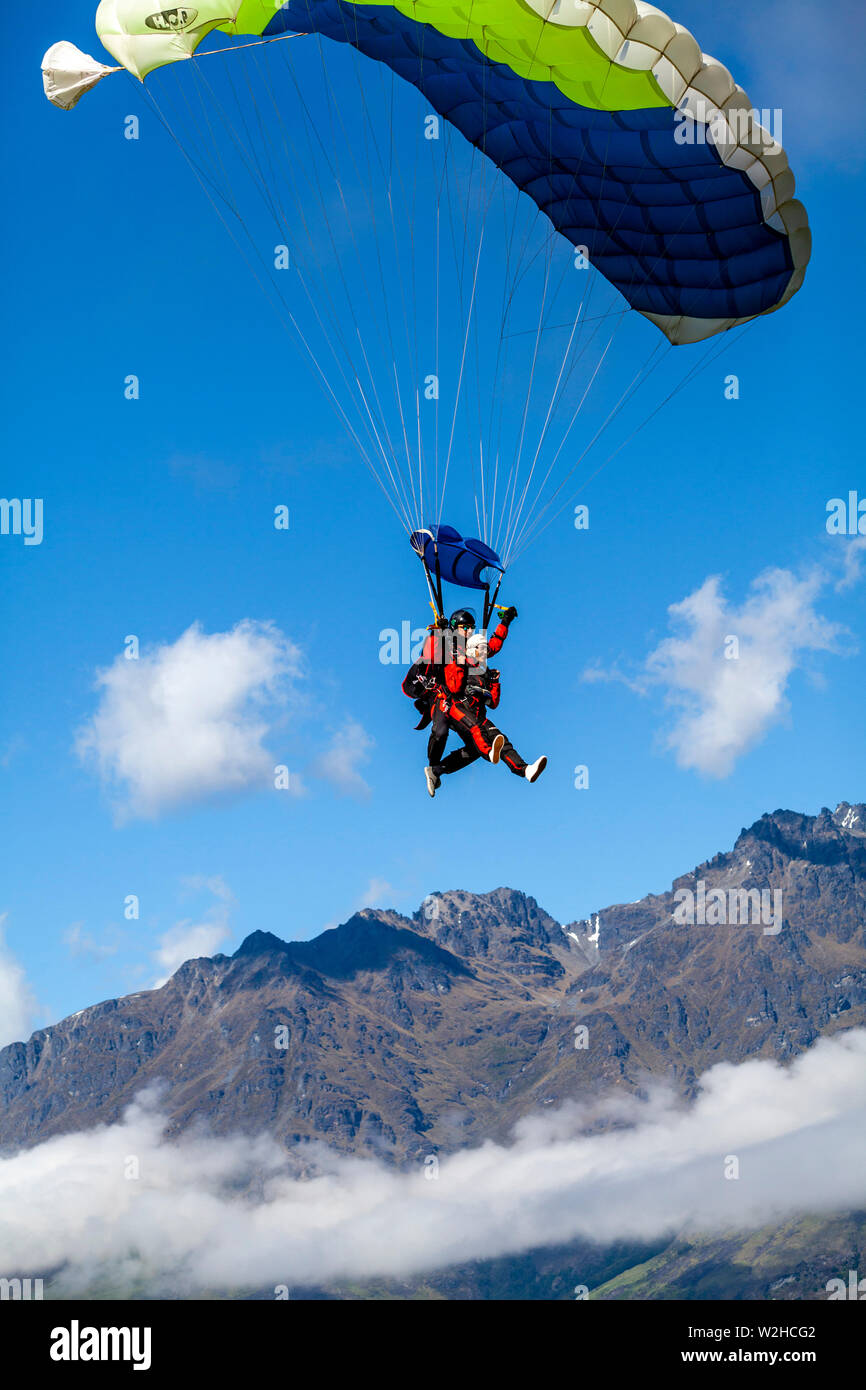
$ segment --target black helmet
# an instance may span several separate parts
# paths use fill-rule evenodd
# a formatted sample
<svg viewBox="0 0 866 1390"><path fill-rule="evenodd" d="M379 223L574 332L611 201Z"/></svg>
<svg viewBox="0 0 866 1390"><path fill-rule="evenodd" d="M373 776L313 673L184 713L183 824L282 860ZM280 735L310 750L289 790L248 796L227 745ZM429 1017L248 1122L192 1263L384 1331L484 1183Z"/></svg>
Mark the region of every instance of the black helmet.
<svg viewBox="0 0 866 1390"><path fill-rule="evenodd" d="M459 627L475 628L476 622L475 615L471 610L465 609L461 609L454 612L451 616L450 621L450 625L453 630Z"/></svg>

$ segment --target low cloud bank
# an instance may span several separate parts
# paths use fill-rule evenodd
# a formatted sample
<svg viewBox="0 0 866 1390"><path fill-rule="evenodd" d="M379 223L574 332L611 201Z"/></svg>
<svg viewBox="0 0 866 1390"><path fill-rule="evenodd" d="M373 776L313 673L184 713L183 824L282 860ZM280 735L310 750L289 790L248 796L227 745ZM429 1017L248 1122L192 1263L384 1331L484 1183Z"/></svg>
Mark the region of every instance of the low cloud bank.
<svg viewBox="0 0 866 1390"><path fill-rule="evenodd" d="M96 1286L189 1296L203 1289L308 1285L349 1278L406 1277L458 1263L586 1237L600 1242L763 1225L804 1212L845 1211L866 1204L866 1029L821 1040L787 1068L767 1059L717 1065L704 1074L695 1103L684 1106L663 1086L643 1100L613 1096L588 1106L573 1105L523 1121L508 1146L491 1143L441 1159L434 1181L424 1171L398 1172L375 1160L339 1157L317 1145L302 1150L317 1175L303 1180L289 1173L286 1153L271 1138L188 1134L172 1145L164 1141L158 1095L142 1095L117 1125L56 1138L0 1162L0 1274L37 1277L63 1265L60 1286L68 1296ZM608 1133L586 1135L587 1126L602 1119L618 1122Z"/></svg>

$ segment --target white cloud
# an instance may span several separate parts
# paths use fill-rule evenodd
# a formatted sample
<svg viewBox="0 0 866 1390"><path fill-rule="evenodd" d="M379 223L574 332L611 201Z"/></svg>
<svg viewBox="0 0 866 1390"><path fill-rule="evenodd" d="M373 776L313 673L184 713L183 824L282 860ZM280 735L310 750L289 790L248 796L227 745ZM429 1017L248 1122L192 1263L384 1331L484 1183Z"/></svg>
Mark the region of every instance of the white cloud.
<svg viewBox="0 0 866 1390"><path fill-rule="evenodd" d="M236 901L230 889L220 875L210 877L192 876L183 881L186 892L207 891L217 900L205 911L199 920L183 919L163 933L153 954L153 959L162 972L152 987L159 989L186 960L214 956L231 935L229 918Z"/></svg>
<svg viewBox="0 0 866 1390"><path fill-rule="evenodd" d="M227 923L218 921L204 922L181 921L164 933L154 954L154 959L164 972L152 987L159 988L186 960L212 956L217 953L221 945L229 938L230 932Z"/></svg>
<svg viewBox="0 0 866 1390"><path fill-rule="evenodd" d="M393 894L394 890L392 884L384 878L374 876L369 879L367 887L356 901L354 907L355 911L372 907L383 907L386 896Z"/></svg>
<svg viewBox="0 0 866 1390"><path fill-rule="evenodd" d="M99 960L115 954L119 948L119 941L116 931L110 938L100 942L90 933L85 930L81 922L75 922L63 933L63 940L73 957L89 957Z"/></svg>
<svg viewBox="0 0 866 1390"><path fill-rule="evenodd" d="M243 621L229 632L207 635L196 623L175 642L164 644L131 661L121 655L97 677L102 694L97 712L77 738L78 755L94 764L115 797L119 818L155 817L162 811L212 796L270 784L276 760L262 742L269 735L268 709L286 701L300 672L300 651L272 625Z"/></svg>
<svg viewBox="0 0 866 1390"><path fill-rule="evenodd" d="M657 687L677 717L664 737L665 746L673 750L680 766L718 777L728 776L739 757L758 743L789 708L786 692L791 678L811 652L834 651L842 628L821 616L815 605L828 580L828 571L817 569L803 578L783 569L767 569L754 580L746 600L739 606L726 600L719 576L710 576L696 591L667 609L676 634L664 639L649 655L637 679L624 677L618 671L587 670L584 680L619 680L643 694Z"/></svg>
<svg viewBox="0 0 866 1390"><path fill-rule="evenodd" d="M396 895L394 887L388 880L373 875L368 881L367 886L354 901L348 913L349 917L365 908L382 908L385 902L389 897L393 901ZM322 931L328 931L340 925L346 918L328 920L322 927Z"/></svg>
<svg viewBox="0 0 866 1390"><path fill-rule="evenodd" d="M28 984L24 970L6 946L4 938L4 927L7 914L0 914L0 1048L29 1037L35 1025L34 1019L37 1007L36 1000Z"/></svg>
<svg viewBox="0 0 866 1390"><path fill-rule="evenodd" d="M866 1203L866 1128L863 1123L866 1080L866 1029L823 1039L787 1068L767 1059L715 1066L703 1076L695 1103L685 1106L661 1088L644 1100L619 1097L536 1116L520 1125L510 1147L490 1142L441 1159L438 1180L426 1181L421 1164L410 1174L376 1161L337 1156L319 1147L302 1151L305 1166L316 1159L317 1173L302 1180L290 1173L291 1159L274 1139L243 1134L230 1138L190 1132L171 1144L162 1141L163 1124L154 1097L141 1097L119 1124L58 1137L0 1162L0 1227L7 1266L35 1271L66 1266L61 1278L63 1296L73 1296L97 1279L115 1285L141 1278L152 1296L219 1288L308 1285L322 1281L411 1275L465 1261L483 1259L580 1238L606 1242L755 1227L796 1215L857 1209ZM141 1177L124 1177L129 1154L138 1157ZM729 1154L739 1159L739 1179L724 1176ZM617 1123L603 1134L587 1132L599 1119Z"/></svg>
<svg viewBox="0 0 866 1390"><path fill-rule="evenodd" d="M724 602L718 577L710 577L695 593L668 609L674 624L687 628L685 636L665 639L647 659L648 677L665 688L667 702L680 711L678 719L665 740L681 765L722 778L730 773L737 758L762 739L771 725L788 709L785 693L790 678L807 652L832 649L840 629L817 614L814 605L824 581L819 574L800 580L786 570L768 570L754 581L751 593L740 607ZM728 636L738 640L738 658L726 659L725 643Z"/></svg>
<svg viewBox="0 0 866 1390"><path fill-rule="evenodd" d="M315 760L312 766L313 774L329 782L343 795L363 800L369 798L371 790L359 770L369 759L374 740L355 719L349 718L335 734L328 749Z"/></svg>
<svg viewBox="0 0 866 1390"><path fill-rule="evenodd" d="M837 592L843 592L855 586L862 579L866 560L866 537L858 537L847 542L844 547L842 567L844 571L835 586Z"/></svg>

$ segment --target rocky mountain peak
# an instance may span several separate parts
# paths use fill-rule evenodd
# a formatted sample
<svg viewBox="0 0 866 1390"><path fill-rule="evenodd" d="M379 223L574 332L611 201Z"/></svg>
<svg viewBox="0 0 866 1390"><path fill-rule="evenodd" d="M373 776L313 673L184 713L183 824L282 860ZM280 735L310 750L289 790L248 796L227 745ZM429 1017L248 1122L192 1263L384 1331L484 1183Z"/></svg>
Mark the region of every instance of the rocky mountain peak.
<svg viewBox="0 0 866 1390"><path fill-rule="evenodd" d="M529 895L501 886L483 895L457 890L430 893L413 918L413 927L462 959L480 959L501 964L521 974L559 976L566 972L575 951L559 924Z"/></svg>
<svg viewBox="0 0 866 1390"><path fill-rule="evenodd" d="M232 957L235 960L277 953L285 953L288 943L269 932L258 930L246 937Z"/></svg>

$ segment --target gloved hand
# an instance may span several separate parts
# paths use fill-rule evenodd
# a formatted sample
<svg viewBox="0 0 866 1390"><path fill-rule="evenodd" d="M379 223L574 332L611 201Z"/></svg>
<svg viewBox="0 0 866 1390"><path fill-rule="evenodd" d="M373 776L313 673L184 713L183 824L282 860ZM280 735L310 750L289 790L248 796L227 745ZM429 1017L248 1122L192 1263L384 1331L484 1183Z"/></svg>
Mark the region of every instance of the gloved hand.
<svg viewBox="0 0 866 1390"><path fill-rule="evenodd" d="M507 608L501 612L501 620L507 624L510 624L518 616L516 608L512 606Z"/></svg>
<svg viewBox="0 0 866 1390"><path fill-rule="evenodd" d="M432 625L434 629L445 630L449 629L450 625L449 619L443 616L437 618L434 624Z"/></svg>

